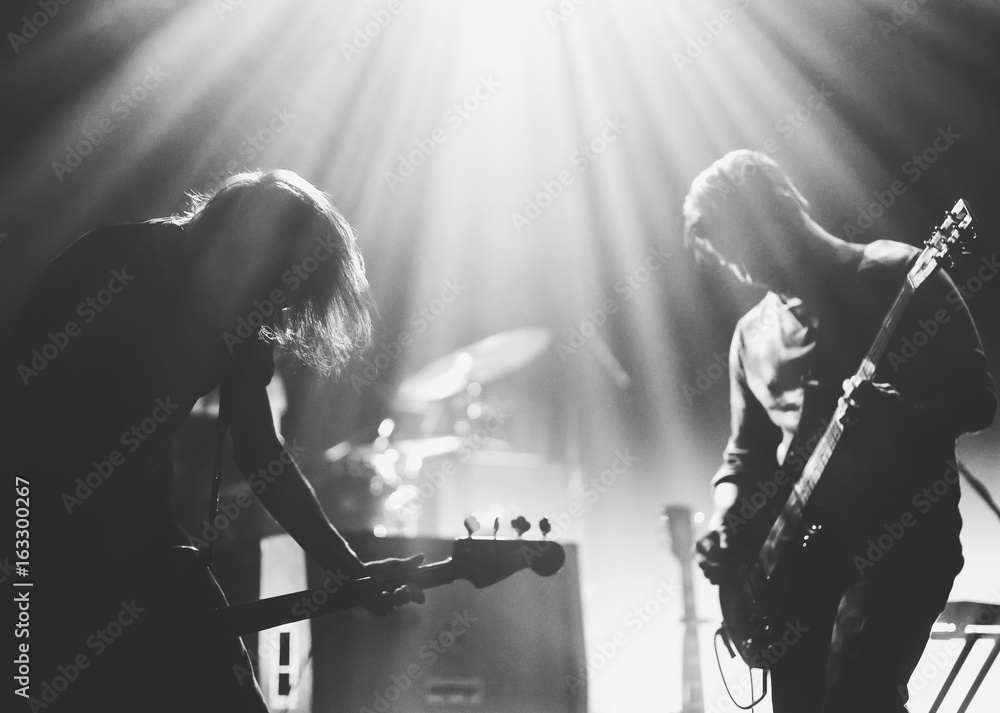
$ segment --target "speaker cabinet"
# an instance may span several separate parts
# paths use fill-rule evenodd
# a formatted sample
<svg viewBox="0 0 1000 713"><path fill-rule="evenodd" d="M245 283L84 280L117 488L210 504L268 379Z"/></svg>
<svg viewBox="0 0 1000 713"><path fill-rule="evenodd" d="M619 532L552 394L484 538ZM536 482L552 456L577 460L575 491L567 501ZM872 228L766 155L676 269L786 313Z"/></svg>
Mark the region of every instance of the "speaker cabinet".
<svg viewBox="0 0 1000 713"><path fill-rule="evenodd" d="M490 587L478 590L465 580L428 590L424 605L409 604L390 615L380 617L363 610L350 610L312 621L313 712L322 713L397 713L481 711L485 713L586 713L586 689L566 683L585 669L579 582L575 546L566 546L567 561L559 573L545 579L526 569ZM432 538L381 538L361 534L347 538L362 558L369 559L425 553L427 563L451 556L451 540ZM310 587L321 587L327 576L311 563L307 570Z"/></svg>

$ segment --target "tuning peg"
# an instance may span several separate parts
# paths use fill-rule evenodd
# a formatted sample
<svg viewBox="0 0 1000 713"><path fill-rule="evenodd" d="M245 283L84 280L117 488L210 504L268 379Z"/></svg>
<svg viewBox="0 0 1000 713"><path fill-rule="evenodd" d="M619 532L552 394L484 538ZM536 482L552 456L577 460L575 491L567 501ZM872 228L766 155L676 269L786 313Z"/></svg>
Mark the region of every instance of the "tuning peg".
<svg viewBox="0 0 1000 713"><path fill-rule="evenodd" d="M500 522L499 517L496 517L494 521L493 529L494 537L496 537L499 530L500 524Z"/></svg>
<svg viewBox="0 0 1000 713"><path fill-rule="evenodd" d="M547 518L542 518L539 523L539 527L544 536L547 536L551 529L551 524Z"/></svg>
<svg viewBox="0 0 1000 713"><path fill-rule="evenodd" d="M519 537L522 537L524 533L531 529L531 525L523 516L519 516L511 521L511 525L517 533Z"/></svg>
<svg viewBox="0 0 1000 713"><path fill-rule="evenodd" d="M469 537L473 537L471 536L480 529L480 523L473 514L468 517L464 519L464 526L468 533Z"/></svg>

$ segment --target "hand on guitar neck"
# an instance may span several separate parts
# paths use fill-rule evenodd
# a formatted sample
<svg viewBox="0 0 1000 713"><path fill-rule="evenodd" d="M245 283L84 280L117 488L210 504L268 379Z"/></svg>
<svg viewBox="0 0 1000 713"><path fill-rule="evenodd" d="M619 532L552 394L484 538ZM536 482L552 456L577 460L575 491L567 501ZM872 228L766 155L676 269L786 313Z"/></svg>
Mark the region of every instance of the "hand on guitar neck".
<svg viewBox="0 0 1000 713"><path fill-rule="evenodd" d="M397 608L407 603L424 604L425 598L423 590L413 582L409 582L392 590L374 594L362 607L373 613L380 615L391 613ZM403 559L391 558L363 563L355 578L388 579L415 573L425 560L422 553Z"/></svg>
<svg viewBox="0 0 1000 713"><path fill-rule="evenodd" d="M845 428L843 450L849 450L852 440L864 451L862 457L876 463L889 454L892 459L898 459L900 454L919 453L919 447L938 426L932 416L934 411L926 406L911 404L892 385L864 380L846 380L844 386L847 409L841 421Z"/></svg>
<svg viewBox="0 0 1000 713"><path fill-rule="evenodd" d="M416 576L425 558L422 553L401 559L393 558L361 563L360 568L354 575L355 579L366 578L373 581L380 580L395 580L401 577L407 579L407 583L392 589L373 595L362 607L378 615L384 615L407 603L423 604L426 598L422 589L416 582ZM523 516L519 516L510 523L520 539L532 527ZM473 515L465 520L465 525L470 537L479 529L479 524ZM544 535L548 534L550 527L547 520L543 519L540 525ZM494 522L494 537L499 529L499 517Z"/></svg>
<svg viewBox="0 0 1000 713"><path fill-rule="evenodd" d="M520 538L530 526L524 518L517 518L511 524L518 538L498 537L499 519L494 522L492 536L472 536L479 526L473 517L465 522L470 536L454 540L451 558L422 565L423 555L400 559L381 560L363 565L367 570L336 586L323 603L306 608L301 606L302 596L309 597L314 592L307 590L272 597L259 601L232 605L205 613L207 621L233 634L243 634L359 606L379 614L386 613L409 601L422 602L424 589L445 585L460 579L468 581L477 588L491 586L520 571L526 569L546 578L560 571L566 557L563 547L549 539L529 540ZM548 520L544 519L538 524L544 539L551 530ZM193 548L180 548L194 552Z"/></svg>

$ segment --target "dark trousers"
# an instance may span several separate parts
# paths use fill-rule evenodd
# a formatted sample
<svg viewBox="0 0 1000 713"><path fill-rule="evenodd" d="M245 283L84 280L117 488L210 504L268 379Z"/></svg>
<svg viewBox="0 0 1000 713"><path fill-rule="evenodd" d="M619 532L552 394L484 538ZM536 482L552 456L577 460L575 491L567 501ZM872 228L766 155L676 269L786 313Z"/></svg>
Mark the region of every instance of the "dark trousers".
<svg viewBox="0 0 1000 713"><path fill-rule="evenodd" d="M923 547L911 547L888 555L858 576L844 578L844 568L824 568L821 563L806 566L801 628L806 631L772 667L773 713L906 713L907 683L929 639L931 627L945 605L954 579L962 565L961 555L952 551L945 556Z"/></svg>

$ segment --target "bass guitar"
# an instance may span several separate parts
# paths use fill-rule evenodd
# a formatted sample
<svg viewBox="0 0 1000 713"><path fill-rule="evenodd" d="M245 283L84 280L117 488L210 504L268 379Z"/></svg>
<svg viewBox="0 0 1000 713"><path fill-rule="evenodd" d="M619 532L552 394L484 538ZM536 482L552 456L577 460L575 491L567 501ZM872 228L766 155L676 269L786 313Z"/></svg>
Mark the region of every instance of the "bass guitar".
<svg viewBox="0 0 1000 713"><path fill-rule="evenodd" d="M482 536L473 537L473 527L467 525L470 536L454 540L451 558L424 565L407 572L388 576L358 578L345 582L326 597L322 605L302 607L301 602L315 592L306 590L204 612L204 623L209 626L220 627L228 633L240 635L364 605L387 592L393 592L409 584L424 590L465 579L478 588L489 587L526 568L541 576L547 577L559 572L565 561L565 550L554 541ZM528 523L519 517L513 524L520 531ZM541 528L544 534L549 533L548 522L542 519Z"/></svg>
<svg viewBox="0 0 1000 713"><path fill-rule="evenodd" d="M788 559L792 550L802 550L821 525L805 523L806 507L843 433L843 419L848 409L849 390L839 400L833 414L817 442L755 557L748 562L734 562L720 573L719 592L723 623L719 632L732 653L733 646L749 667L765 669L783 653L781 622L788 620L788 604L795 599L792 577L778 571L779 563ZM859 368L849 383L855 385L871 379L914 293L945 262L950 261L957 249L964 251L975 237L971 214L964 200L958 200L927 241L908 273Z"/></svg>

